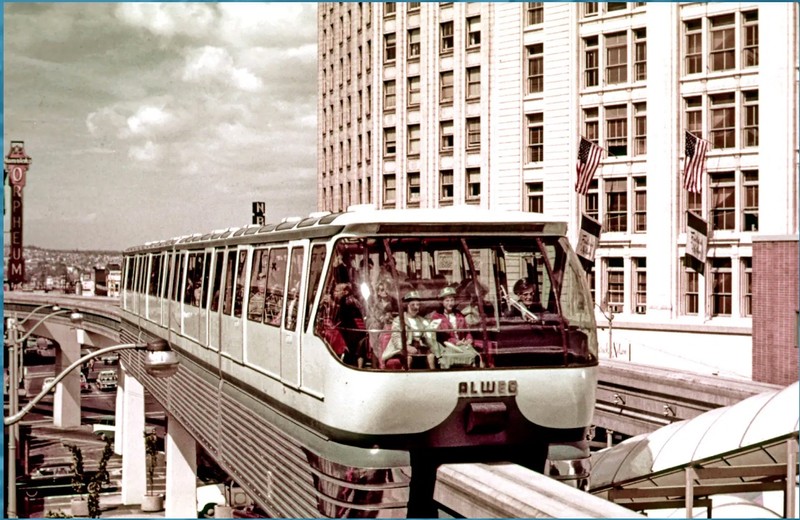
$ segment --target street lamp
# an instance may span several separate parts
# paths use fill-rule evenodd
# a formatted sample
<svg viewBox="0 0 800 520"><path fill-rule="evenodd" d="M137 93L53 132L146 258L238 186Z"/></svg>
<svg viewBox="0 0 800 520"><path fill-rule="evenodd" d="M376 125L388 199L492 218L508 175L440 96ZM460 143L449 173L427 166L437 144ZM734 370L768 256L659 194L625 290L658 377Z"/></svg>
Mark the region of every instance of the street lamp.
<svg viewBox="0 0 800 520"><path fill-rule="evenodd" d="M8 426L8 464L7 475L8 483L7 514L8 518L15 518L17 513L16 470L16 445L17 439L16 424L28 413L48 394L50 390L73 370L92 358L116 351L130 349L147 351L147 357L144 364L146 372L155 377L169 377L177 371L179 362L176 354L165 340L160 339L146 344L133 343L117 345L99 349L80 358L71 364L55 377L52 383L44 387L40 393L27 403L25 407L18 411L18 392L16 350L45 320L53 316L71 311L56 308L55 310L41 319L23 337L18 337L18 322L13 318L8 318L8 338L7 342L10 352L9 378L11 382L9 386L9 416L4 418L4 426ZM70 316L71 323L78 325L82 322L83 314L73 311ZM29 319L30 313L25 319Z"/></svg>
<svg viewBox="0 0 800 520"><path fill-rule="evenodd" d="M595 305L606 319L608 322L609 329L608 340L609 354L609 358L613 357L612 353L613 345L612 341L613 323L614 315L613 311L609 310L607 312L606 307L605 300L604 298L603 305L595 304Z"/></svg>
<svg viewBox="0 0 800 520"><path fill-rule="evenodd" d="M4 425L8 426L16 424L40 402L51 390L57 384L73 370L77 368L90 359L120 350L138 350L147 352L144 366L147 373L152 376L161 378L171 376L177 371L179 362L177 355L169 346L165 340L160 339L146 344L136 343L120 344L99 349L83 356L64 369L61 373L54 377L53 381L42 388L41 392L33 398L20 410L16 413L4 418Z"/></svg>
<svg viewBox="0 0 800 520"><path fill-rule="evenodd" d="M48 304L44 304L35 308L31 311L23 318L17 320L17 325L21 325L28 321L34 314L43 309L47 307L51 307L51 311L56 312L62 309L57 305Z"/></svg>

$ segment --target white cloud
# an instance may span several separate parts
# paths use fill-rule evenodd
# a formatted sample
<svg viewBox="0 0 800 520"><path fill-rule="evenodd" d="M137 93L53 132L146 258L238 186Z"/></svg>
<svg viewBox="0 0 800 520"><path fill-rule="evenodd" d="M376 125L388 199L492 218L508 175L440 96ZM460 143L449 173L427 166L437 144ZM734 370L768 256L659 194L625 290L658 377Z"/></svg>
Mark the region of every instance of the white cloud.
<svg viewBox="0 0 800 520"><path fill-rule="evenodd" d="M143 106L132 116L127 119L127 127L131 134L149 134L153 133L162 127L168 124L173 119L171 115L160 108L152 106Z"/></svg>
<svg viewBox="0 0 800 520"><path fill-rule="evenodd" d="M219 47L205 46L200 48L187 50L185 58L185 62L181 77L185 82L210 85L219 84L228 85L247 92L254 92L260 90L263 86L262 80L245 67L237 67L231 54L225 49Z"/></svg>
<svg viewBox="0 0 800 520"><path fill-rule="evenodd" d="M151 141L147 141L141 146L131 146L129 149L128 156L132 159L143 162L151 162L159 157L158 147Z"/></svg>
<svg viewBox="0 0 800 520"><path fill-rule="evenodd" d="M140 3L121 3L116 10L116 16L125 23L135 27L141 27L157 35L170 38L176 35L185 35L193 37L201 37L213 30L216 23L216 16L213 4L193 3Z"/></svg>

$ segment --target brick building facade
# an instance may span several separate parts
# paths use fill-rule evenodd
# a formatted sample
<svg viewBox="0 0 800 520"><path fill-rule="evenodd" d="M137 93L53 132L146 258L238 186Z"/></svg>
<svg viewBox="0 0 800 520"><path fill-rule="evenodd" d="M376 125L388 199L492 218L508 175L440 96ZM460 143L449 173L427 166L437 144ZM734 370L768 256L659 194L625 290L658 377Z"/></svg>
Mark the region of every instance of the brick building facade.
<svg viewBox="0 0 800 520"><path fill-rule="evenodd" d="M798 380L798 312L800 308L800 287L799 283L800 261L797 236L779 237L766 236L753 239L753 271L759 274L753 281L753 380L782 385L787 385Z"/></svg>

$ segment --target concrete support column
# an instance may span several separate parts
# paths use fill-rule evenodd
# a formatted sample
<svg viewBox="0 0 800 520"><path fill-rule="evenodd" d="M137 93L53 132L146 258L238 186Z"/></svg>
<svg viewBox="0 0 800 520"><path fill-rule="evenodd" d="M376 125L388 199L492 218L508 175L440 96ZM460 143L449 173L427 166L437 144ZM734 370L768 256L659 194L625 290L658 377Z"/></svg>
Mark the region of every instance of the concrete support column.
<svg viewBox="0 0 800 520"><path fill-rule="evenodd" d="M143 385L126 372L122 370L123 392L123 401L122 422L118 421L116 426L117 432L124 431L125 435L117 441L122 447L122 490L121 497L123 505L140 504L146 491L146 476L144 435L145 419L144 390Z"/></svg>
<svg viewBox="0 0 800 520"><path fill-rule="evenodd" d="M72 371L56 386L53 404L53 426L63 428L67 428L80 426L81 418L80 370L76 369ZM74 329L59 326L50 328L51 334L60 347L56 352L55 373L59 374L71 364L79 359L81 347Z"/></svg>
<svg viewBox="0 0 800 520"><path fill-rule="evenodd" d="M166 459L166 484L165 517L170 518L196 518L197 514L196 481L196 443L194 439L171 414L167 414L167 433L165 441Z"/></svg>
<svg viewBox="0 0 800 520"><path fill-rule="evenodd" d="M124 406L125 376L126 371L124 366L121 361L118 376L118 384L116 392L115 407L115 432L114 453L118 455L122 455L122 448L124 440L124 434L125 432L123 427L124 419Z"/></svg>

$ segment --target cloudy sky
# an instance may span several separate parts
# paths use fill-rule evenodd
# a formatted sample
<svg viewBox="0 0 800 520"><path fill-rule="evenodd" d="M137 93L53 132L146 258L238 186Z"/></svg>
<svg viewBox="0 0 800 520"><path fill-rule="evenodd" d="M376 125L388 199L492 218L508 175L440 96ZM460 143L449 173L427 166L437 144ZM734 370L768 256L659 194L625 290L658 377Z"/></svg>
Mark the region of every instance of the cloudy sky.
<svg viewBox="0 0 800 520"><path fill-rule="evenodd" d="M5 3L4 8L4 156L12 140L22 140L33 161L24 191L24 244L61 249L121 249L147 241L250 223L253 201L266 201L268 222L314 211L316 202L316 4L293 3L156 4L152 3Z"/></svg>

